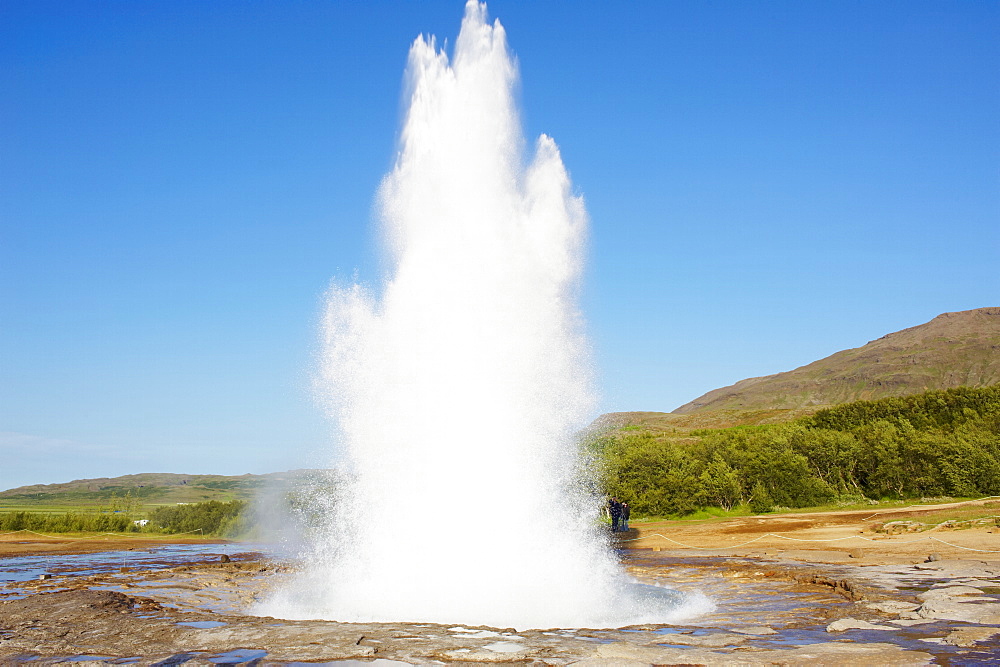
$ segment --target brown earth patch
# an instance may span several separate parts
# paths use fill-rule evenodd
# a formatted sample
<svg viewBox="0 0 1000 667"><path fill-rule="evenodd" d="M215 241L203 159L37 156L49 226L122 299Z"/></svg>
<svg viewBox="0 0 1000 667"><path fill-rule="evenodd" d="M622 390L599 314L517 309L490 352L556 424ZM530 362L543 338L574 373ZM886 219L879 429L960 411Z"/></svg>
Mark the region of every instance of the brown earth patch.
<svg viewBox="0 0 1000 667"><path fill-rule="evenodd" d="M1000 527L988 525L953 531L947 526L890 536L878 530L886 521L919 521L929 515L991 505L996 499L978 500L901 508L818 512L806 515L793 513L699 521L679 520L631 523L632 532L616 539L621 547L648 548L679 553L694 551L743 556L784 554L796 560L828 563L850 558L865 565L923 561L932 553L949 558L997 558L1000 553Z"/></svg>
<svg viewBox="0 0 1000 667"><path fill-rule="evenodd" d="M0 558L12 556L23 556L43 554L75 554L119 550L142 550L169 544L224 544L230 541L220 539L182 536L138 537L113 535L93 536L82 535L46 536L23 531L0 535Z"/></svg>

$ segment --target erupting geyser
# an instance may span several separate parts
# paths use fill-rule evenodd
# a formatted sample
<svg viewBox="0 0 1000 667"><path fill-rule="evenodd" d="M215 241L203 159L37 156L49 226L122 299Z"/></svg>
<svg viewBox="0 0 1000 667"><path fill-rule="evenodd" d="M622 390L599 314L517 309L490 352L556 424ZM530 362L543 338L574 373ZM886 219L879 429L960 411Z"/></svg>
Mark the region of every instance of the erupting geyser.
<svg viewBox="0 0 1000 667"><path fill-rule="evenodd" d="M333 504L328 525L309 553L302 574L263 605L263 611L274 616L352 621L422 621L516 627L592 627L672 620L706 604L666 590L629 582L596 526L599 502L584 485L575 436L593 408L588 356L575 297L587 219L581 198L575 196L555 143L543 134L528 159L513 95L518 73L499 22L488 24L485 5L469 1L451 62L431 39L417 38L409 54L407 108L396 165L381 185L378 202L392 269L378 296L357 285L332 289L327 310L323 387L352 466L350 482Z"/></svg>

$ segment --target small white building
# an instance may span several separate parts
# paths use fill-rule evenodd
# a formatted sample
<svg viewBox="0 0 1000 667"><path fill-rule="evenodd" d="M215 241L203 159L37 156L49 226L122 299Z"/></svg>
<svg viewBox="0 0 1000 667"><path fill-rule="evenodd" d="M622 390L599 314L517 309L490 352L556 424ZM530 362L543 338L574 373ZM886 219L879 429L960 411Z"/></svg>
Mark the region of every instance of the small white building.
<svg viewBox="0 0 1000 667"><path fill-rule="evenodd" d="M140 519L142 520L137 520L133 521L133 524L140 527L143 527L147 525L149 521L148 519Z"/></svg>

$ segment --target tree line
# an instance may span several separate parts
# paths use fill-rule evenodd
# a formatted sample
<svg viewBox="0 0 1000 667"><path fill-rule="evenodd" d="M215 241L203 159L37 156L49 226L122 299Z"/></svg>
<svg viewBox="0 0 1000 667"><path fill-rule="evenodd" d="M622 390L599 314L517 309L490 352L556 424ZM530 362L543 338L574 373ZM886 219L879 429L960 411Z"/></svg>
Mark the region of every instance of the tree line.
<svg viewBox="0 0 1000 667"><path fill-rule="evenodd" d="M214 501L159 507L147 512L141 511L133 498L127 496L123 499L112 499L111 506L92 511L50 512L26 511L0 512L0 532L27 530L45 533L90 532L139 533L156 533L167 534L196 533L207 536L236 537L245 533L251 528L247 502L238 500L227 502ZM145 524L140 525L141 519L149 519Z"/></svg>
<svg viewBox="0 0 1000 667"><path fill-rule="evenodd" d="M1000 385L984 388L962 388L839 405L784 424L692 431L687 438L656 437L650 433L626 428L604 433L589 443L598 460L604 491L609 495L628 499L635 514L649 516L680 516L711 507L729 510L744 504L757 514L777 507L805 507L834 502L942 496L963 497L1000 494Z"/></svg>
<svg viewBox="0 0 1000 667"><path fill-rule="evenodd" d="M18 511L0 513L0 532L9 532L25 530L46 533L85 532L139 532L140 528L134 524L130 516L100 512L71 512L61 513Z"/></svg>
<svg viewBox="0 0 1000 667"><path fill-rule="evenodd" d="M206 502L159 507L149 513L149 522L146 527L157 532L172 534L198 532L202 534L226 537L237 537L248 530L249 515L247 501L236 500L225 502L212 500Z"/></svg>
<svg viewBox="0 0 1000 667"><path fill-rule="evenodd" d="M5 532L25 530L41 532L138 532L141 528L133 523L139 511L139 499L129 491L123 495L111 494L107 505L91 511L44 512L17 511L0 513L0 530Z"/></svg>

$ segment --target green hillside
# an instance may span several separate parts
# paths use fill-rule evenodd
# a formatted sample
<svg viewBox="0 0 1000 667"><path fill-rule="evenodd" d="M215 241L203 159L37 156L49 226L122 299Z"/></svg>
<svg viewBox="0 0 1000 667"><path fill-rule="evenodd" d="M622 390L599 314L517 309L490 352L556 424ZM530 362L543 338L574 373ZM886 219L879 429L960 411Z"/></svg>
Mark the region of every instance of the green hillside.
<svg viewBox="0 0 1000 667"><path fill-rule="evenodd" d="M655 412L629 412L607 413L597 419L592 427L600 430L618 428L629 430L642 430L658 435L682 437L695 430L744 426L753 426L782 423L815 413L819 407L795 409L749 409L745 410L723 409L686 414Z"/></svg>
<svg viewBox="0 0 1000 667"><path fill-rule="evenodd" d="M714 390L674 410L674 414L687 415L722 410L802 410L891 396L901 396L962 386L981 387L1000 383L1000 308L982 308L973 310L942 314L927 323L886 335L861 347L842 351L794 370L763 377L745 379L730 386Z"/></svg>
<svg viewBox="0 0 1000 667"><path fill-rule="evenodd" d="M630 422L608 423L589 442L602 474L606 493L627 500L637 515L683 515L712 506L726 511L742 506L758 514L778 507L808 507L826 503L941 496L964 497L1000 494L1000 385L983 388L966 387L840 405L783 422L761 423L745 423L726 427L690 428L675 415L640 414Z"/></svg>
<svg viewBox="0 0 1000 667"><path fill-rule="evenodd" d="M107 507L112 500L128 497L147 507L152 506L213 501L225 502L250 499L261 490L268 488L288 488L304 484L326 472L313 470L292 471L259 475L248 474L237 476L209 475L188 475L168 473L144 473L111 478L83 479L64 483L24 486L0 492L0 511L15 509L82 509Z"/></svg>

